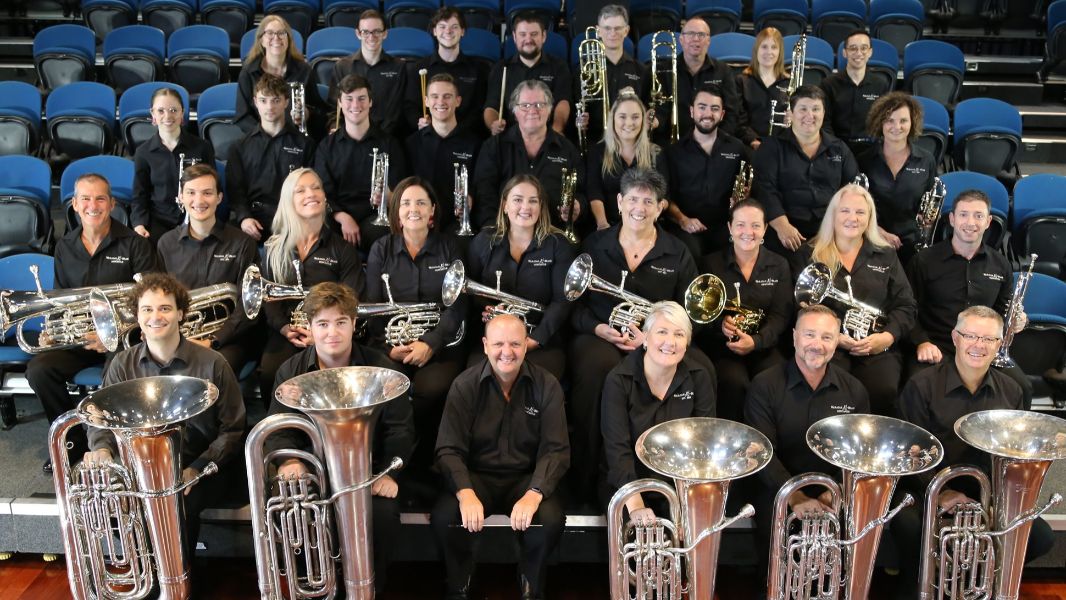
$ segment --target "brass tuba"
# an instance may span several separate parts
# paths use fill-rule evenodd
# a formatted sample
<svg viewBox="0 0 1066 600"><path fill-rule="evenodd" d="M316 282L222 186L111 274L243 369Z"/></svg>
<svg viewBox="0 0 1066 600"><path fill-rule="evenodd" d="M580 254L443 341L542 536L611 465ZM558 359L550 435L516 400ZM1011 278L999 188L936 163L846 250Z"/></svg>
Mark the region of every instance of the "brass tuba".
<svg viewBox="0 0 1066 600"><path fill-rule="evenodd" d="M264 302L272 302L290 300L301 300L291 315L291 325L295 327L308 328L307 315L302 310L303 304L302 300L306 297L307 293L302 284L302 276L300 272L300 261L295 258L292 262L297 281L296 285L291 285L274 282L264 279L258 266L252 265L247 268L242 278L241 293L241 300L245 313L249 319L255 319L258 315Z"/></svg>
<svg viewBox="0 0 1066 600"><path fill-rule="evenodd" d="M918 251L927 248L933 244L933 238L941 213L943 204L947 191L946 186L939 177L935 177L932 186L922 195L915 218L918 231L918 241L915 246Z"/></svg>
<svg viewBox="0 0 1066 600"><path fill-rule="evenodd" d="M1004 334L1002 342L992 363L993 366L1004 368L1014 366L1015 362L1009 355L1009 350L1015 335L1014 326L1024 308L1023 303L1038 255L1030 254L1028 267L1018 277L1012 292L1011 300L1004 318Z"/></svg>
<svg viewBox="0 0 1066 600"><path fill-rule="evenodd" d="M724 518L730 482L761 470L769 461L773 451L768 439L752 427L722 419L692 417L661 423L644 432L636 442L635 452L640 461L650 469L673 480L677 491L658 479L640 479L622 486L613 496L608 507L609 574L612 600L649 599L713 598L721 531L740 519L751 517L755 512L750 504L744 505L735 517ZM652 526L625 524L623 516L624 504L635 494L658 492L668 500L671 517L658 519Z"/></svg>
<svg viewBox="0 0 1066 600"><path fill-rule="evenodd" d="M832 299L848 307L841 324L842 332L857 340L864 338L880 330L884 326L881 322L884 316L883 312L879 309L855 299L852 291L850 275L844 276L849 290L845 292L832 287L832 275L828 266L823 263L812 263L802 270L798 278L794 292L797 303L802 307L820 303L827 297Z"/></svg>
<svg viewBox="0 0 1066 600"><path fill-rule="evenodd" d="M1062 500L1062 495L1054 493L1045 505L1038 508L1037 503L1044 478L1053 461L1066 458L1066 420L1040 413L1010 410L990 410L967 414L955 422L954 431L967 444L992 455L992 477L972 465L943 468L929 485L925 508L919 598L923 600L958 598L980 598L1017 599L1031 522ZM957 477L975 477L981 489L980 502L957 506L950 522L939 514L937 498L944 485Z"/></svg>
<svg viewBox="0 0 1066 600"><path fill-rule="evenodd" d="M50 457L55 468L53 474L71 592L75 600L87 600L100 598L138 600L147 596L158 582L160 599L180 600L190 597L189 558L186 554L182 492L218 469L210 462L197 477L183 483L180 456L183 422L209 409L218 398L218 388L208 381L189 376L147 377L107 386L87 396L76 408L59 417L50 427ZM115 433L122 464L90 465L83 463L71 469L66 441L68 431L83 424L108 429Z"/></svg>
<svg viewBox="0 0 1066 600"><path fill-rule="evenodd" d="M286 381L275 392L280 403L307 415L277 414L264 419L251 430L245 448L255 553L261 598L274 600L284 598L291 600L335 596L337 592L331 522L336 517L346 597L353 600L374 598L371 502L370 485L403 463L396 457L384 472L371 477L371 445L376 413L382 405L406 393L411 384L408 378L395 370L373 367L344 367L311 372ZM297 429L310 437L314 453L285 448L265 455L264 445L269 436L284 429ZM299 458L312 467L307 479L283 480L268 477L268 467L275 458ZM267 498L267 489L278 483L280 495Z"/></svg>
<svg viewBox="0 0 1066 600"><path fill-rule="evenodd" d="M813 424L806 435L808 445L815 454L843 471L842 485L824 474L808 473L792 477L776 494L768 579L768 600L835 600L843 595L844 600L864 600L868 597L875 558L883 526L914 500L908 493L896 507L888 510L899 477L920 473L934 467L942 460L943 446L932 434L908 422L876 415L850 414L825 418ZM808 486L827 488L832 497L829 512L789 514L788 499L793 493Z"/></svg>
<svg viewBox="0 0 1066 600"><path fill-rule="evenodd" d="M465 275L465 267L461 259L452 262L444 278L442 289L442 301L445 306L451 306L463 292L495 300L498 304L488 309L493 316L504 314L512 314L520 317L527 325L528 330L533 328L528 322L527 317L530 312L538 312L543 313L544 307L538 303L501 291L500 286L501 271L496 271L497 281L496 288L493 289L470 279Z"/></svg>
<svg viewBox="0 0 1066 600"><path fill-rule="evenodd" d="M602 120L604 127L608 126L609 101L608 96L606 66L606 52L603 42L597 38L596 26L588 26L586 30L585 39L581 41L578 47L578 54L580 97L576 105L578 114L583 114L588 106L595 102L599 102L602 110ZM588 145L587 132L581 128L577 128L579 147L582 155L586 154Z"/></svg>
<svg viewBox="0 0 1066 600"><path fill-rule="evenodd" d="M651 83L650 101L648 109L649 114L653 113L657 107L667 103L671 103L670 126L670 140L675 142L679 140L678 102L678 71L677 62L679 51L675 33L663 30L655 32L652 37L651 48L651 63L650 67ZM662 77L668 72L670 76L671 93L667 95L663 92ZM669 59L669 71L661 70L658 62L662 58ZM663 49L664 56L659 56L660 49ZM666 37L665 41L659 37ZM605 122L605 128L609 125Z"/></svg>
<svg viewBox="0 0 1066 600"><path fill-rule="evenodd" d="M583 253L576 258L567 271L564 282L564 292L569 302L578 299L588 289L613 296L623 300L612 309L607 323L623 334L628 334L630 326L640 327L650 312L652 303L637 295L624 290L624 284L628 271L622 270L620 284L615 285L594 274L592 259L589 254Z"/></svg>

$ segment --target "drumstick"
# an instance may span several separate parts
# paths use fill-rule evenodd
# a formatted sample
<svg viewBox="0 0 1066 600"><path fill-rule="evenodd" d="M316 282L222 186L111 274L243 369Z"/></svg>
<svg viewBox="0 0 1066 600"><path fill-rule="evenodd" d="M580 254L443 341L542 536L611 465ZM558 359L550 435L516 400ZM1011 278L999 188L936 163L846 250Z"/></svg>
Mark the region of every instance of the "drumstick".
<svg viewBox="0 0 1066 600"><path fill-rule="evenodd" d="M501 120L505 110L504 106L505 96L506 83L507 79L507 67L503 66L501 83L500 96L500 102L499 117Z"/></svg>
<svg viewBox="0 0 1066 600"><path fill-rule="evenodd" d="M419 70L423 103L422 112L423 119L428 121L427 106L426 80L428 73L427 69L424 68Z"/></svg>

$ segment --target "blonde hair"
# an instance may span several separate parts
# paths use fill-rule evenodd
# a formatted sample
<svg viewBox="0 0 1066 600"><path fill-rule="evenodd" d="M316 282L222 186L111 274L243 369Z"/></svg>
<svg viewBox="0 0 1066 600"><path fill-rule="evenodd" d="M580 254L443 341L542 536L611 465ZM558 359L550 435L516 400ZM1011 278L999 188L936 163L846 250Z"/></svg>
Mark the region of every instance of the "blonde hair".
<svg viewBox="0 0 1066 600"><path fill-rule="evenodd" d="M674 301L662 301L654 303L650 308L648 315L645 319L642 330L645 335L649 334L657 321L662 318L683 329L686 333L686 347L691 346L692 336L692 326L689 316L681 305Z"/></svg>
<svg viewBox="0 0 1066 600"><path fill-rule="evenodd" d="M621 145L613 124L616 113L624 102L634 102L639 106L642 118L642 125L640 133L636 140L635 167L644 168L654 168L656 158L661 149L651 141L647 126L648 113L647 109L639 97L633 92L632 88L623 88L610 109L608 117L609 122L604 124L604 135L605 151L600 171L605 175L616 174L628 168L622 161L620 150Z"/></svg>
<svg viewBox="0 0 1066 600"><path fill-rule="evenodd" d="M835 240L835 216L841 199L846 195L859 195L865 200L869 214L868 224L863 234L867 242L878 248L886 248L891 246L881 234L878 226L875 203L868 190L859 185L851 183L844 186L835 193L829 202L817 233L809 243L813 247L812 256L812 262L820 262L828 265L834 277L842 264Z"/></svg>
<svg viewBox="0 0 1066 600"><path fill-rule="evenodd" d="M773 67L773 72L776 79L781 79L789 75L784 66L784 56L785 52L783 36L779 30L773 27L766 27L759 32L756 36L749 65L744 68L743 74L751 76L759 76L758 50L762 43L768 38L775 42L779 50L777 59Z"/></svg>
<svg viewBox="0 0 1066 600"><path fill-rule="evenodd" d="M541 207L537 220L534 226L534 238L538 246L546 239L549 234L561 231L551 225L550 200L545 189L536 176L528 174L518 174L511 177L504 185L501 193L498 212L496 217L495 228L491 240L493 245L501 241L508 235L510 226L509 219L506 214L506 204L509 193L517 186L523 184L528 184L534 187Z"/></svg>
<svg viewBox="0 0 1066 600"><path fill-rule="evenodd" d="M309 223L296 213L294 201L295 190L298 180L305 174L311 173L321 183L321 179L312 168L300 168L291 172L284 181L280 192L278 206L272 222L272 236L264 243L266 264L269 268L272 277L276 282L290 284L295 283L295 273L291 263L295 256L296 246L299 241L320 230L325 222L325 216L317 218L318 223Z"/></svg>
<svg viewBox="0 0 1066 600"><path fill-rule="evenodd" d="M249 65L262 58L264 54L264 50L262 42L262 37L266 27L272 23L277 22L281 23L286 31L288 43L287 50L287 61L305 61L304 57L302 53L295 43L295 38L291 27L284 18L275 14L271 14L264 17L257 28L255 36L255 42L249 52L245 59L244 64Z"/></svg>

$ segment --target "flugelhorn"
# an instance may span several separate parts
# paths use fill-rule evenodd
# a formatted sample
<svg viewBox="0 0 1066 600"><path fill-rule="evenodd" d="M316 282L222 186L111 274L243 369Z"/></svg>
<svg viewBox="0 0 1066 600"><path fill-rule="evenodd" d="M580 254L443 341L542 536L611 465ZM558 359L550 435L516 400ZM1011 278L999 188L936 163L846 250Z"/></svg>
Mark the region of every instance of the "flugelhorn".
<svg viewBox="0 0 1066 600"><path fill-rule="evenodd" d="M1053 461L1066 458L1066 420L1037 412L1009 410L990 410L971 413L958 419L954 426L955 433L967 444L990 454L992 459L991 478L978 468L971 466L954 466L943 469L929 485L925 508L919 598L923 600L958 598L990 598L1013 600L1018 599L1025 552L1032 521L1061 501L1061 495L1055 492L1041 508L1037 505L1043 481ZM957 477L975 477L982 492L978 503L957 505L951 520L940 517L937 499L944 485Z"/></svg>
<svg viewBox="0 0 1066 600"><path fill-rule="evenodd" d="M916 244L916 250L922 250L932 245L935 230L940 218L943 204L947 191L946 186L939 177L935 177L932 186L922 195L915 218L918 231L918 240Z"/></svg>
<svg viewBox="0 0 1066 600"><path fill-rule="evenodd" d="M729 205L730 209L739 202L748 198L750 194L754 176L753 166L742 159L737 174L735 178Z"/></svg>
<svg viewBox="0 0 1066 600"><path fill-rule="evenodd" d="M189 292L190 306L180 325L181 336L191 340L208 338L221 330L236 309L240 292L235 284L225 283L197 288ZM117 302L112 300L106 292L95 287L89 295L89 308L99 340L108 351L115 352L121 343L127 349L137 342L130 336L138 327L135 308L124 298Z"/></svg>
<svg viewBox="0 0 1066 600"><path fill-rule="evenodd" d="M676 490L658 479L640 479L622 486L611 499L608 509L609 574L612 600L641 599L679 600L683 598L713 599L718 554L722 531L739 519L751 517L755 512L750 504L744 505L735 517L725 518L726 502L731 481L759 471L769 462L773 451L768 439L752 427L722 419L692 417L661 423L644 432L635 443L636 457L650 469L673 480ZM653 492L663 495L671 506L669 518L659 518L651 525L625 523L623 513L627 501L634 495Z"/></svg>
<svg viewBox="0 0 1066 600"><path fill-rule="evenodd" d="M370 186L370 199L378 198L377 215L372 224L377 226L388 227L389 223L387 195L388 191L389 165L389 154L376 148L372 152L372 170Z"/></svg>
<svg viewBox="0 0 1066 600"><path fill-rule="evenodd" d="M1025 271L1019 274L1012 293L1011 300L1004 318L1004 330L1003 339L992 363L993 366L1004 368L1015 366L1015 361L1009 356L1009 350L1015 336L1015 327L1018 320L1024 312L1024 300L1038 254L1030 254L1029 263Z"/></svg>
<svg viewBox="0 0 1066 600"><path fill-rule="evenodd" d="M804 32L794 45L792 51L792 64L788 86L786 92L789 98L803 85L805 70L805 62L807 42L806 34ZM782 129L791 128L791 120L788 106L783 107L781 111L777 110L778 100L770 100L770 118L768 134L773 135L775 127Z"/></svg>
<svg viewBox="0 0 1066 600"><path fill-rule="evenodd" d="M467 293L491 299L499 303L487 309L493 316L504 314L510 314L518 316L526 323L528 328L533 329L527 318L530 312L538 312L543 313L544 307L538 303L501 291L500 286L501 271L496 271L497 281L495 290L470 279L465 274L465 266L461 260L454 260L450 266L444 278L442 289L442 301L445 306L451 306L458 298L461 293Z"/></svg>
<svg viewBox="0 0 1066 600"><path fill-rule="evenodd" d="M279 386L275 396L280 403L307 415L277 414L265 418L252 429L245 446L255 554L261 598L268 599L334 598L337 588L331 521L336 518L346 599L359 600L374 598L372 507L370 485L403 463L397 456L386 470L371 477L371 432L382 405L408 392L410 379L395 370L373 367L345 367L315 371L290 379ZM266 454L264 447L269 436L286 428L301 431L312 441L313 453L287 448ZM268 466L277 458L297 458L309 465L312 473L303 479L293 480L268 477ZM277 484L280 494L267 499L267 489Z"/></svg>
<svg viewBox="0 0 1066 600"><path fill-rule="evenodd" d="M565 214L563 233L564 237L572 244L578 244L578 238L574 230L575 222L575 216L577 169L571 169L563 168L561 171L561 189L559 207L561 214Z"/></svg>
<svg viewBox="0 0 1066 600"><path fill-rule="evenodd" d="M468 181L468 172L466 164L457 163L453 163L454 175L454 204L459 217L459 227L457 233L458 236L467 237L474 235L470 221L470 210Z"/></svg>
<svg viewBox="0 0 1066 600"><path fill-rule="evenodd" d="M822 473L808 473L792 477L776 494L768 578L768 600L864 600L868 597L875 558L883 526L914 500L908 493L896 507L888 510L899 477L920 473L936 466L943 457L943 446L932 434L908 422L876 415L850 414L825 418L813 424L806 433L807 444L814 453L843 472L842 485ZM818 513L790 514L788 500L792 494L808 486L824 488L831 494L830 511Z"/></svg>
<svg viewBox="0 0 1066 600"><path fill-rule="evenodd" d="M820 303L828 297L848 307L841 324L842 332L856 340L864 338L882 329L883 312L879 309L856 299L853 293L850 274L844 277L849 291L844 292L833 287L831 270L823 263L811 263L799 275L794 292L797 303L802 307Z"/></svg>
<svg viewBox="0 0 1066 600"><path fill-rule="evenodd" d="M608 96L606 66L606 51L603 42L597 38L596 26L589 26L586 30L585 39L580 42L578 52L580 95L577 105L577 115L583 114L592 103L600 103L604 127L608 127L609 101ZM587 153L588 139L588 130L577 127L580 150L583 156Z"/></svg>
<svg viewBox="0 0 1066 600"><path fill-rule="evenodd" d="M290 92L290 116L297 125L299 132L305 136L308 134L307 127L306 93L304 84L297 82L289 82Z"/></svg>
<svg viewBox="0 0 1066 600"><path fill-rule="evenodd" d="M272 302L290 300L300 300L299 304L291 313L291 326L307 329L308 325L307 317L303 310L303 300L308 293L303 287L299 260L295 259L292 262L297 281L295 285L284 284L270 281L263 278L257 265L252 265L247 268L242 278L241 293L241 299L244 310L249 319L255 319L258 315L264 302Z"/></svg>
<svg viewBox="0 0 1066 600"><path fill-rule="evenodd" d="M621 299L622 301L613 308L607 323L624 335L629 335L631 326L640 328L650 312L652 303L637 295L623 290L628 271L622 270L620 284L615 285L594 274L592 258L589 254L585 253L578 256L568 269L564 283L564 293L569 301L574 301L583 295L589 289Z"/></svg>
<svg viewBox="0 0 1066 600"><path fill-rule="evenodd" d="M189 572L182 492L218 469L215 463L208 463L198 476L183 483L180 456L183 422L209 409L218 398L218 389L211 382L191 377L163 376L141 378L101 388L81 401L77 408L59 417L51 426L49 451L54 469L53 475L71 593L76 600L115 599L138 600L147 596L158 582L160 599L179 600L190 597ZM69 430L84 424L113 431L122 464L80 464L74 468L70 467L66 438Z"/></svg>
<svg viewBox="0 0 1066 600"><path fill-rule="evenodd" d="M651 90L648 114L655 112L656 108L666 103L671 103L669 139L675 142L679 139L678 103L677 60L679 51L675 32L665 31L656 31L652 36L650 73L651 77ZM658 62L662 58L669 59L669 70L671 91L669 95L664 93L661 79L667 71L661 71ZM659 57L660 49L664 52L664 56ZM605 119L605 127L609 126Z"/></svg>

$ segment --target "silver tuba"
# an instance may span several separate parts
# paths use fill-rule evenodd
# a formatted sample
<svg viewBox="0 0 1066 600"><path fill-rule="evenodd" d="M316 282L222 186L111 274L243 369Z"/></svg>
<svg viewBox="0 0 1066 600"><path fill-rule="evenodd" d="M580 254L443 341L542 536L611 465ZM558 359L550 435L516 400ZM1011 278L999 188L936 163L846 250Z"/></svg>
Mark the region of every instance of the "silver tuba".
<svg viewBox="0 0 1066 600"><path fill-rule="evenodd" d="M389 175L389 154L376 148L372 150L372 163L370 189L371 203L376 196L379 200L377 206L377 215L371 224L389 228L388 203L387 199Z"/></svg>
<svg viewBox="0 0 1066 600"><path fill-rule="evenodd" d="M454 199L455 207L459 217L459 228L456 235L463 237L467 237L475 235L470 222L470 210L468 178L468 172L466 164L461 164L457 162L453 163L454 175Z"/></svg>
<svg viewBox="0 0 1066 600"><path fill-rule="evenodd" d="M494 316L502 314L510 314L518 316L526 323L528 329L532 331L533 327L526 318L530 312L538 312L543 313L544 307L538 303L501 291L500 286L501 271L496 271L497 283L494 289L467 278L465 274L465 267L461 259L452 262L444 278L442 289L442 301L445 306L451 306L458 299L459 295L464 292L497 301L497 305L489 307L489 312Z"/></svg>
<svg viewBox="0 0 1066 600"><path fill-rule="evenodd" d="M1014 600L1018 598L1025 552L1032 521L1061 501L1063 496L1055 492L1044 506L1037 508L1038 497L1046 474L1053 461L1066 458L1066 420L1040 413L1011 410L990 410L972 413L959 418L954 425L955 433L967 444L992 455L991 483L986 473L973 466L957 466L944 469L930 483L926 500L919 596L921 600L957 598L990 598ZM950 522L939 514L937 498L944 485L956 477L973 476L981 487L981 502L957 506Z"/></svg>
<svg viewBox="0 0 1066 600"><path fill-rule="evenodd" d="M812 263L802 270L798 278L794 292L797 303L802 307L820 303L827 297L832 299L848 307L841 324L842 332L857 340L867 337L881 329L884 315L880 309L855 299L852 291L850 274L845 276L848 292L843 292L832 286L832 275L828 266L823 263Z"/></svg>
<svg viewBox="0 0 1066 600"><path fill-rule="evenodd" d="M394 457L388 469L371 477L371 446L376 413L382 405L406 393L411 384L408 378L395 370L373 367L344 367L311 372L286 381L275 392L280 403L307 415L277 414L263 419L250 432L245 448L255 553L261 597L269 600L333 597L337 594L331 521L336 518L346 598L354 600L374 598L372 548L371 485L387 473L402 466L402 460ZM269 436L284 429L294 429L305 433L312 441L313 453L286 448L265 455L264 447ZM268 477L269 464L279 458L298 458L308 464L311 472L306 479L284 480ZM267 499L267 490L277 483L280 494Z"/></svg>
<svg viewBox="0 0 1066 600"><path fill-rule="evenodd" d="M264 302L271 302L291 300L301 300L291 315L291 327L308 328L307 315L302 311L304 297L308 294L302 284L302 276L300 272L300 261L295 258L292 262L297 280L296 285L291 285L274 282L264 279L258 266L252 265L247 268L242 278L241 293L241 300L245 313L249 319L255 319L258 315Z"/></svg>
<svg viewBox="0 0 1066 600"><path fill-rule="evenodd" d="M363 304L358 306L357 313L358 318L391 317L385 328L385 342L393 347L412 343L439 324L440 318L440 307L435 303L396 303L392 295L389 274L383 272L381 276L388 301L383 304ZM456 340L447 345L453 346L461 342L466 326L460 328Z"/></svg>
<svg viewBox="0 0 1066 600"><path fill-rule="evenodd" d="M933 244L933 237L940 218L943 204L947 191L946 186L939 177L935 177L932 185L921 197L918 210L915 216L915 220L918 231L918 240L916 244L916 250L921 250L927 248Z"/></svg>
<svg viewBox="0 0 1066 600"><path fill-rule="evenodd" d="M1018 276L1004 320L1004 333L1002 342L992 363L993 366L1004 368L1014 366L1015 362L1009 355L1009 350L1015 335L1014 327L1024 309L1024 299L1038 255L1031 253L1028 267Z"/></svg>
<svg viewBox="0 0 1066 600"><path fill-rule="evenodd" d="M868 597L875 558L883 526L914 500L908 493L896 507L888 510L899 477L920 473L936 466L942 458L943 446L932 434L908 422L876 415L850 414L825 418L813 424L806 433L807 444L815 454L843 471L842 485L822 473L806 473L791 478L776 494L768 579L768 600L835 600L842 596L846 600L864 600ZM788 500L793 493L808 486L824 487L832 495L831 512L790 514Z"/></svg>
<svg viewBox="0 0 1066 600"><path fill-rule="evenodd" d="M297 82L290 82L290 116L297 125L300 133L306 136L308 134L307 127L307 116L305 84Z"/></svg>
<svg viewBox="0 0 1066 600"><path fill-rule="evenodd" d="M608 123L609 104L607 84L606 61L606 51L603 42L597 38L596 26L588 26L586 30L585 39L581 41L578 47L579 80L580 90L577 106L577 114L583 114L590 104L597 102L601 104L602 114L602 121L606 127ZM587 153L588 141L586 131L578 127L579 148L583 156Z"/></svg>
<svg viewBox="0 0 1066 600"><path fill-rule="evenodd" d="M651 310L652 303L637 295L624 290L624 284L628 271L622 270L620 284L615 285L594 274L592 259L589 254L583 253L576 258L567 271L564 283L564 293L569 301L577 300L588 289L616 297L623 300L613 308L607 323L623 334L628 335L631 325L640 328Z"/></svg>
<svg viewBox="0 0 1066 600"><path fill-rule="evenodd" d="M804 32L794 45L792 52L792 66L786 94L790 97L803 85L805 70L805 62L807 42L806 34ZM780 111L777 110L777 100L770 100L770 118L768 134L773 136L774 128L787 129L792 125L787 106Z"/></svg>
<svg viewBox="0 0 1066 600"><path fill-rule="evenodd" d="M115 599L138 600L147 596L158 582L160 600L180 600L190 596L189 558L186 554L182 492L218 469L214 463L208 463L200 474L190 481L182 482L182 466L179 462L183 422L211 408L218 396L218 388L208 381L191 377L164 376L142 378L108 386L88 395L75 409L62 415L51 425L49 450L54 469L53 474L71 592L75 600ZM69 466L66 439L69 430L84 424L111 430L115 435L122 464Z"/></svg>
<svg viewBox="0 0 1066 600"><path fill-rule="evenodd" d="M651 85L650 100L648 110L649 114L654 113L656 108L666 103L671 103L669 139L674 142L679 140L678 100L678 68L677 63L679 52L676 38L674 32L662 30L654 33L652 37L651 48L651 63L650 67ZM671 89L669 95L663 92L662 77L669 72ZM661 70L659 63L660 58L665 58L669 60L669 71ZM664 57L658 56L661 48L664 52ZM609 126L605 119L605 127Z"/></svg>
<svg viewBox="0 0 1066 600"><path fill-rule="evenodd" d="M692 417L661 423L644 432L636 442L635 452L640 461L650 469L673 480L677 491L658 479L640 479L622 486L611 499L608 509L609 574L612 600L679 600L683 598L713 599L718 554L722 531L739 519L751 517L755 512L750 504L744 505L735 517L724 518L730 481L758 472L772 457L772 448L767 438L751 427L723 419ZM624 504L634 495L651 492L660 493L670 505L670 519L660 517L651 526L626 524L623 517Z"/></svg>

